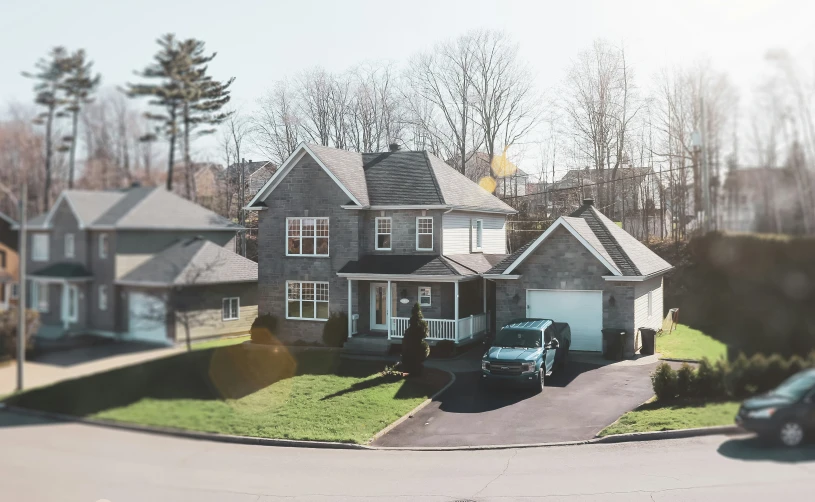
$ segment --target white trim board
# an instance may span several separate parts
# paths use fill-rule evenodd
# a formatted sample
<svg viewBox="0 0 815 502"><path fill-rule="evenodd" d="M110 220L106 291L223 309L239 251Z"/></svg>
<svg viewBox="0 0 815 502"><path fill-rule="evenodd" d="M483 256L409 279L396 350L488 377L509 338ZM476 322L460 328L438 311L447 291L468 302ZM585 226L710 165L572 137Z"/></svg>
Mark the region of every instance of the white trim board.
<svg viewBox="0 0 815 502"><path fill-rule="evenodd" d="M615 265L611 263L605 258L578 233L563 217L559 217L549 228L534 241L532 245L505 270L501 275L508 275L528 257L531 253L535 251L544 240L557 228L561 226L565 228L588 250L616 277L621 277L622 274Z"/></svg>

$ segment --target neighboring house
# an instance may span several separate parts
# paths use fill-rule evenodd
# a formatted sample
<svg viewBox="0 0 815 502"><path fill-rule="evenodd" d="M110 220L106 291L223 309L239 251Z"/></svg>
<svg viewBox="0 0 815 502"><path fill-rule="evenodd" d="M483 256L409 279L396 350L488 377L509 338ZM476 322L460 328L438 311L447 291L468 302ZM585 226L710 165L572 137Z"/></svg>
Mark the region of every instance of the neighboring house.
<svg viewBox="0 0 815 502"><path fill-rule="evenodd" d="M42 326L38 336L46 339L75 334L92 333L126 339L165 343L182 340L177 327L180 316L193 317L191 311L202 311L195 314L201 322L192 332L195 337L213 336L227 332L244 332L256 315L257 265L228 251L241 227L202 207L162 188L135 187L119 191L65 190L47 213L38 216L28 222L28 252L29 306L40 311ZM178 300L196 296L199 304Z"/></svg>
<svg viewBox="0 0 815 502"><path fill-rule="evenodd" d="M718 229L728 231L800 234L804 231L802 208L799 197L798 183L792 168L740 168L729 171L723 185L718 212Z"/></svg>
<svg viewBox="0 0 815 502"><path fill-rule="evenodd" d="M243 162L230 165L226 170L225 175L229 180L229 185L236 196L240 183L240 171L242 165L244 172L244 181L246 189L246 196L247 200L251 199L267 182L274 174L277 168L271 161L260 161L244 160Z"/></svg>
<svg viewBox="0 0 815 502"><path fill-rule="evenodd" d="M587 203L570 218L560 218L538 239L507 258L506 217L516 211L439 159L425 152L403 151L363 154L303 143L248 205L259 213L259 310L278 317L281 337L288 340L319 341L325 321L331 313L348 313L351 336L370 336L399 342L406 328L412 306L418 301L428 322L431 344L444 339L463 344L516 317L544 316L572 323L576 350L600 350L601 327L618 327L632 334L637 327L657 327L662 317L662 274L671 267Z"/></svg>
<svg viewBox="0 0 815 502"><path fill-rule="evenodd" d="M661 208L661 190L659 176L654 175L653 167L624 167L617 168L615 175L610 168L602 171L592 169L572 169L566 172L562 178L549 186L552 193L549 202L554 209L555 214L567 215L577 209L584 198L592 198L598 201L598 193L601 189L604 196L613 193L615 201L606 203L607 207L602 209L615 221L623 221L628 214L636 218L639 211L645 208L651 210Z"/></svg>
<svg viewBox="0 0 815 502"><path fill-rule="evenodd" d="M469 179L477 183L486 177L490 177L494 180L496 185L493 193L500 197L505 197L524 196L527 192L527 185L530 179L529 175L512 164L505 161L500 165L497 172L492 168L488 153L483 152L475 152L465 164L465 176ZM453 165L458 165L455 159L447 162Z"/></svg>
<svg viewBox="0 0 815 502"><path fill-rule="evenodd" d="M558 218L546 231L486 272L483 276L496 282L496 311L499 326L520 317L549 318L570 323L572 335L571 349L581 351L600 351L602 347L601 328L618 328L627 332L625 354L632 355L637 347L636 334L639 328L660 329L663 315L663 275L671 269L670 265L597 210L592 199L588 199L570 216Z"/></svg>
<svg viewBox="0 0 815 502"><path fill-rule="evenodd" d="M224 170L220 165L214 164L205 164L197 170L194 177L196 190L196 201L201 205L220 214L224 214L225 207L224 194Z"/></svg>
<svg viewBox="0 0 815 502"><path fill-rule="evenodd" d="M17 223L5 214L0 211L0 310L6 310L12 305L16 305L19 282L18 232L16 228Z"/></svg>

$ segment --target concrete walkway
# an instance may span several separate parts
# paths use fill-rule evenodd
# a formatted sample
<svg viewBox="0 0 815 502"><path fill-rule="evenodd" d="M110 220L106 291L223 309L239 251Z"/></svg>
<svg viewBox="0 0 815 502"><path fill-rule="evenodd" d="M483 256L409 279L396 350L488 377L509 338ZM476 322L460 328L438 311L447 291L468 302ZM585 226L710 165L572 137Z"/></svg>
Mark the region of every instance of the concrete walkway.
<svg viewBox="0 0 815 502"><path fill-rule="evenodd" d="M35 361L26 361L24 365L24 388L29 389L52 384L67 379L71 379L168 356L185 351L185 347L162 347L158 348L126 344L107 344L107 345L74 349L50 353L42 356ZM17 374L17 365L15 360L0 367L0 397L14 392L16 388Z"/></svg>

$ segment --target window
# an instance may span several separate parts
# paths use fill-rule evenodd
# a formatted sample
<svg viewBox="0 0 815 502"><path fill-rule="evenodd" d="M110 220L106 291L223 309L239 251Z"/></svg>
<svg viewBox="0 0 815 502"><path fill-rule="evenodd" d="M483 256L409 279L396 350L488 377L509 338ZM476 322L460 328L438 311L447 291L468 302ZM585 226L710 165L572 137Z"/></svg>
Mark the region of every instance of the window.
<svg viewBox="0 0 815 502"><path fill-rule="evenodd" d="M483 220L475 220L474 229L474 241L475 239L474 248L476 250L482 250L483 246Z"/></svg>
<svg viewBox="0 0 815 502"><path fill-rule="evenodd" d="M222 320L226 321L235 320L239 320L240 316L239 305L239 297L232 297L230 298L224 298L222 301Z"/></svg>
<svg viewBox="0 0 815 502"><path fill-rule="evenodd" d="M75 238L73 233L69 233L64 235L64 254L65 258L75 258Z"/></svg>
<svg viewBox="0 0 815 502"><path fill-rule="evenodd" d="M98 235L98 252L99 258L107 258L109 250L108 235L105 233L103 233Z"/></svg>
<svg viewBox="0 0 815 502"><path fill-rule="evenodd" d="M416 250L433 250L433 217L417 217L417 235Z"/></svg>
<svg viewBox="0 0 815 502"><path fill-rule="evenodd" d="M431 306L432 289L428 286L420 286L418 292L419 302L420 306Z"/></svg>
<svg viewBox="0 0 815 502"><path fill-rule="evenodd" d="M12 299L17 299L19 296L19 283L12 283L11 286L11 295L10 295Z"/></svg>
<svg viewBox="0 0 815 502"><path fill-rule="evenodd" d="M647 308L648 316L650 317L652 316L653 308L652 296L653 292L649 291L647 295Z"/></svg>
<svg viewBox="0 0 815 502"><path fill-rule="evenodd" d="M329 220L327 217L315 218L298 218L287 218L287 256L329 256Z"/></svg>
<svg viewBox="0 0 815 502"><path fill-rule="evenodd" d="M378 217L375 219L376 231L376 235L375 250L391 250L392 221L390 217Z"/></svg>
<svg viewBox="0 0 815 502"><path fill-rule="evenodd" d="M32 251L31 255L32 261L48 261L49 257L49 234L38 233L40 234L32 234Z"/></svg>
<svg viewBox="0 0 815 502"><path fill-rule="evenodd" d="M49 299L48 284L46 283L35 281L31 281L31 306L40 312L48 312L49 308Z"/></svg>
<svg viewBox="0 0 815 502"><path fill-rule="evenodd" d="M328 319L329 313L328 301L329 297L329 284L326 282L297 282L289 281L287 284L287 319L295 319L324 320Z"/></svg>
<svg viewBox="0 0 815 502"><path fill-rule="evenodd" d="M99 285L98 290L98 306L99 310L103 311L107 310L108 301L107 286L105 285Z"/></svg>
<svg viewBox="0 0 815 502"><path fill-rule="evenodd" d="M7 265L7 261L6 251L4 250L0 250L0 268L5 269L6 269Z"/></svg>

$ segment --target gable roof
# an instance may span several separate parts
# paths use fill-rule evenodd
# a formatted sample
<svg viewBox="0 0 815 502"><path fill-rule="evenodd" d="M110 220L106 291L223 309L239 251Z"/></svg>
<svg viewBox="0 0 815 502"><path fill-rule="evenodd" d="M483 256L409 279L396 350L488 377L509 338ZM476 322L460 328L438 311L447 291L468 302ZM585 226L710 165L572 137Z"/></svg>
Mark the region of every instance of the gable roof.
<svg viewBox="0 0 815 502"><path fill-rule="evenodd" d="M246 282L256 282L258 278L258 268L257 263L201 237L180 240L118 279L117 284L136 286L175 286Z"/></svg>
<svg viewBox="0 0 815 502"><path fill-rule="evenodd" d="M596 209L592 202L586 202L576 211L569 216L559 218L535 240L531 241L492 268L486 273L508 275L518 266L557 228L562 227L568 231L596 257L616 277L647 277L667 272L673 267Z"/></svg>
<svg viewBox="0 0 815 502"><path fill-rule="evenodd" d="M29 220L26 224L35 229L50 229L51 219L58 206L65 201L78 220L80 228L103 229L167 229L228 230L235 231L243 228L235 223L207 209L161 187L134 187L129 189L112 191L64 190L49 212Z"/></svg>
<svg viewBox="0 0 815 502"><path fill-rule="evenodd" d="M422 151L403 151L363 154L316 145L302 143L246 207L256 209L263 206L263 202L298 161L306 154L311 155L323 169L349 196L351 203L363 208L382 206L441 206L450 208L505 213L516 213L514 209L434 156Z"/></svg>

